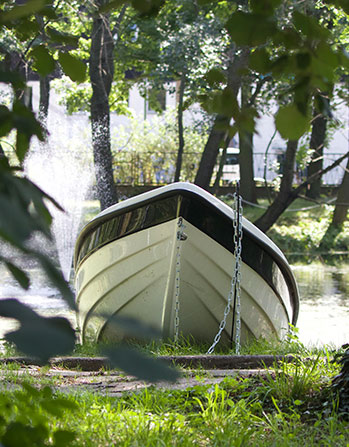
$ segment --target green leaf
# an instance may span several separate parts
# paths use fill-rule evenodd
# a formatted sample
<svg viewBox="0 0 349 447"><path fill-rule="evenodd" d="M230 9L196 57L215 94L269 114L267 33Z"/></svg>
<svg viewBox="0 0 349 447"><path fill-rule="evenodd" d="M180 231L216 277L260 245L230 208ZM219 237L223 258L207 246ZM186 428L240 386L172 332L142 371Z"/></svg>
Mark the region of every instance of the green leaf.
<svg viewBox="0 0 349 447"><path fill-rule="evenodd" d="M22 382L22 386L23 388L29 396L36 398L38 398L40 395L40 391L36 388L32 386L28 383L26 382Z"/></svg>
<svg viewBox="0 0 349 447"><path fill-rule="evenodd" d="M35 320L37 316L36 312L29 307L21 303L17 300L13 299L5 299L0 301L0 316L7 318L13 318L18 320L22 322L29 321L32 319Z"/></svg>
<svg viewBox="0 0 349 447"><path fill-rule="evenodd" d="M149 17L154 16L158 13L161 8L165 3L165 0L132 0L132 6L139 12L141 17Z"/></svg>
<svg viewBox="0 0 349 447"><path fill-rule="evenodd" d="M27 355L38 359L45 364L47 363L50 358L59 355L68 355L73 351L75 344L75 334L68 321L62 318L55 317L50 319L41 318L22 326L17 330L6 334L5 339L10 342L15 344L20 351ZM65 327L63 327L63 321L66 322Z"/></svg>
<svg viewBox="0 0 349 447"><path fill-rule="evenodd" d="M179 376L179 372L173 368L158 360L149 357L134 349L122 346L111 348L107 348L103 349L103 353L108 357L110 366L122 369L125 372L142 380L151 382L166 381L175 382Z"/></svg>
<svg viewBox="0 0 349 447"><path fill-rule="evenodd" d="M34 60L33 69L43 76L46 76L52 72L55 68L55 61L50 53L47 48L43 45L39 45L31 51L30 55Z"/></svg>
<svg viewBox="0 0 349 447"><path fill-rule="evenodd" d="M4 136L6 135L12 130L13 126L12 116L13 116L11 112L6 106L2 105L0 105L0 136Z"/></svg>
<svg viewBox="0 0 349 447"><path fill-rule="evenodd" d="M312 58L309 52L300 52L296 54L297 67L303 70L307 69L310 66Z"/></svg>
<svg viewBox="0 0 349 447"><path fill-rule="evenodd" d="M24 161L26 154L29 148L30 138L30 136L20 131L17 131L16 140L16 152L18 159L21 163Z"/></svg>
<svg viewBox="0 0 349 447"><path fill-rule="evenodd" d="M8 71L0 70L0 82L10 84L19 89L23 89L25 86L25 82L23 78L19 73L12 71Z"/></svg>
<svg viewBox="0 0 349 447"><path fill-rule="evenodd" d="M271 70L271 63L269 59L269 55L267 51L263 48L262 49L258 49L252 52L249 58L249 65L251 69L257 71L258 73L265 74L269 73Z"/></svg>
<svg viewBox="0 0 349 447"><path fill-rule="evenodd" d="M295 104L291 104L282 108L281 107L275 117L275 121L276 127L280 134L284 139L297 140L308 130L310 125L310 121L309 117L301 113Z"/></svg>
<svg viewBox="0 0 349 447"><path fill-rule="evenodd" d="M76 435L74 432L66 430L58 430L54 432L53 437L53 447L66 447L70 445L75 441Z"/></svg>
<svg viewBox="0 0 349 447"><path fill-rule="evenodd" d="M274 10L281 4L282 0L250 0L250 5L253 12L258 14L269 15L273 14Z"/></svg>
<svg viewBox="0 0 349 447"><path fill-rule="evenodd" d="M17 142L16 153L18 158L20 162L23 162L29 146L29 142L31 137L35 135L42 141L44 140L44 136L41 125L37 120L33 112L20 101L16 100L13 106L13 127L17 129Z"/></svg>
<svg viewBox="0 0 349 447"><path fill-rule="evenodd" d="M8 197L4 195L0 195L0 206L1 210L0 217L0 236L7 241L19 247L22 247L24 243L29 237L33 231L37 228L26 211L19 202L13 202L11 197Z"/></svg>
<svg viewBox="0 0 349 447"><path fill-rule="evenodd" d="M80 83L86 81L86 64L81 60L74 56L69 53L65 53L59 52L59 61L65 74L70 77L72 81Z"/></svg>
<svg viewBox="0 0 349 447"><path fill-rule="evenodd" d="M275 45L279 46L280 45L284 45L286 49L298 49L303 47L303 41L301 36L299 32L293 28L290 28L286 27L281 30L278 30L273 37L273 41Z"/></svg>
<svg viewBox="0 0 349 447"><path fill-rule="evenodd" d="M257 110L252 107L243 107L239 112L234 118L235 119L235 123L238 129L244 131L251 132L249 133L254 133L255 129L255 121L258 116Z"/></svg>
<svg viewBox="0 0 349 447"><path fill-rule="evenodd" d="M347 14L349 14L349 5L348 0L339 0L335 2L338 6L342 8L346 13Z"/></svg>
<svg viewBox="0 0 349 447"><path fill-rule="evenodd" d="M17 319L21 324L20 328L5 335L5 339L10 342L15 344L18 349L25 354L39 359L45 364L52 356L69 354L73 351L75 344L75 332L66 318L58 317L44 318L27 306L14 299L5 299L0 301L0 315L4 317Z"/></svg>
<svg viewBox="0 0 349 447"><path fill-rule="evenodd" d="M283 54L274 61L272 62L271 66L271 70L274 77L281 77L286 76L290 74L293 76L294 74L296 65L295 60L295 56L291 55Z"/></svg>
<svg viewBox="0 0 349 447"><path fill-rule="evenodd" d="M54 2L51 1L47 2L46 0L47 5L42 9L40 11L40 16L45 17L51 20L51 21L60 19L55 9L55 7ZM47 27L46 26L45 31L47 31Z"/></svg>
<svg viewBox="0 0 349 447"><path fill-rule="evenodd" d="M213 68L207 72L205 76L206 79L209 85L211 86L222 83L226 83L227 81L227 79L225 74L221 69L215 68Z"/></svg>
<svg viewBox="0 0 349 447"><path fill-rule="evenodd" d="M19 446L24 447L43 446L45 445L45 441L48 436L48 430L42 425L35 426L25 425L24 423L15 421L17 422L12 422L7 426L6 430L1 439L2 443L1 445L8 447L15 447Z"/></svg>
<svg viewBox="0 0 349 447"><path fill-rule="evenodd" d="M80 37L65 33L59 31L54 28L48 26L45 29L46 34L48 35L51 41L58 43L62 45L68 45L71 47L77 47L79 43L79 39Z"/></svg>
<svg viewBox="0 0 349 447"><path fill-rule="evenodd" d="M8 261L5 262L7 268L11 273L12 275L17 281L23 289L28 290L28 289L30 285L30 280L27 274L21 269L12 263Z"/></svg>
<svg viewBox="0 0 349 447"><path fill-rule="evenodd" d="M226 25L226 27L233 41L238 45L256 46L265 43L276 33L277 29L276 25L272 17L266 17L261 14L254 14L238 11L231 16Z"/></svg>
<svg viewBox="0 0 349 447"><path fill-rule="evenodd" d="M99 10L100 13L106 13L111 11L115 9L117 9L125 3L128 1L126 0L109 0L111 1L107 2L100 7Z"/></svg>
<svg viewBox="0 0 349 447"><path fill-rule="evenodd" d="M221 91L217 92L207 97L202 98L203 102L202 103L204 109L210 113L216 113L229 118L236 116L239 112L239 107L238 102L235 96L233 91L228 87Z"/></svg>
<svg viewBox="0 0 349 447"><path fill-rule="evenodd" d="M302 32L306 36L310 39L318 40L321 39L328 39L331 35L330 31L319 24L319 22L313 17L309 15L303 14L296 10L293 15L293 22L296 28Z"/></svg>
<svg viewBox="0 0 349 447"><path fill-rule="evenodd" d="M62 297L68 304L72 309L76 308L74 295L68 284L65 280L61 272L57 270L53 262L47 257L41 253L32 251L33 252L43 268L48 278L55 287L59 290L62 295Z"/></svg>
<svg viewBox="0 0 349 447"><path fill-rule="evenodd" d="M30 16L33 14L38 12L46 6L46 0L27 0L26 2L20 5L14 7L8 11L2 12L0 14L0 22L5 23L13 21L19 19L23 17Z"/></svg>

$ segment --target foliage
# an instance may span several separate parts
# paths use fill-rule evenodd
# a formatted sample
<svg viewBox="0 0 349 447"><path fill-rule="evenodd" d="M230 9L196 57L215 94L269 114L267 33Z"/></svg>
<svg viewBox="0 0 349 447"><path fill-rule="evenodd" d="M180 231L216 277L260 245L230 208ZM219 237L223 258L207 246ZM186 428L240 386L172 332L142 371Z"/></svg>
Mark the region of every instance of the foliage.
<svg viewBox="0 0 349 447"><path fill-rule="evenodd" d="M56 427L51 422L53 417L62 417L66 413L70 414L78 408L75 402L61 396L54 395L50 387L46 386L39 390L24 382L21 389L10 393L2 391L0 394L0 437L1 445L8 447L20 446L27 447L37 446L40 447L48 446L61 447L70 445L74 442L75 436L73 430Z"/></svg>
<svg viewBox="0 0 349 447"><path fill-rule="evenodd" d="M324 204L330 200L326 197L322 197L323 205L314 204L304 199L298 199L294 201L292 207L282 214L278 220L267 233L269 237L273 240L286 255L291 262L298 262L302 261L309 262L318 256L330 262L332 253L338 257L340 252L344 258L348 256L349 248L349 221L345 222L342 231L336 235L330 246L323 247L319 250L320 243L330 223L334 205ZM245 205L243 212L245 217L253 222L259 217L268 204L266 199L259 200L259 208L253 206ZM222 198L227 204L231 204L231 200L230 195ZM328 258L325 257L327 252Z"/></svg>
<svg viewBox="0 0 349 447"><path fill-rule="evenodd" d="M126 127L120 126L112 135L112 148L116 181L125 184L143 184L165 183L173 181L177 152L177 128L173 111L169 109L162 117L155 115L150 120L144 121L135 117L131 119L130 125ZM186 145L180 180L193 181L201 153L207 137L207 132L205 128L197 130L193 127L188 125L184 130Z"/></svg>
<svg viewBox="0 0 349 447"><path fill-rule="evenodd" d="M349 345L345 345L346 351L338 354L336 360L341 366L341 370L339 374L333 379L332 386L333 390L338 393L339 399L339 411L346 414L346 416L349 420Z"/></svg>
<svg viewBox="0 0 349 447"><path fill-rule="evenodd" d="M326 92L331 95L337 74L337 68L348 72L349 62L344 49L338 41L338 37L326 21L332 22L337 17L334 9L321 3L307 2L305 6L292 1L284 2L252 1L249 8L241 7L231 14L225 26L232 41L240 48L247 46L252 49L248 64L248 70L258 79L269 77L285 86L278 93L278 100L284 102L275 118L276 128L284 139L299 139L309 127L310 120L309 109L313 96L319 113L328 114L321 97L321 92ZM234 118L235 127L241 127L253 131L253 124L239 107L236 101L230 101L231 106L227 107L227 99L235 95L226 87L223 91L215 91L204 99L205 106L212 112ZM209 80L213 89L216 82L221 83L220 77L216 76ZM319 20L319 10L327 18ZM347 18L344 14L343 19L347 24Z"/></svg>

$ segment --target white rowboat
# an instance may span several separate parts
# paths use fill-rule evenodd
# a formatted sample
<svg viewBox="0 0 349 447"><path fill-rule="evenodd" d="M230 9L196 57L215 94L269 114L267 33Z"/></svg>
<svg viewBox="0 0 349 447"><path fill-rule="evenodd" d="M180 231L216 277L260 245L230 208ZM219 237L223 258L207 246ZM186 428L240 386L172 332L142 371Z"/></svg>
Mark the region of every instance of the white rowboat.
<svg viewBox="0 0 349 447"><path fill-rule="evenodd" d="M233 224L235 216L231 208L206 191L190 183L174 183L120 202L101 212L84 227L77 239L75 253L75 281L78 318L82 341L91 337L95 340L116 341L129 336L126 329L111 323L113 316L133 318L156 329L163 340L174 338L176 331L185 337L190 336L198 342L213 342L226 307L234 268ZM278 247L263 233L247 220L243 218L241 277L241 344L252 338L283 338L289 328L289 323L296 324L299 306L297 285L287 260ZM229 343L232 337L234 308L229 313L221 339L222 343Z"/></svg>

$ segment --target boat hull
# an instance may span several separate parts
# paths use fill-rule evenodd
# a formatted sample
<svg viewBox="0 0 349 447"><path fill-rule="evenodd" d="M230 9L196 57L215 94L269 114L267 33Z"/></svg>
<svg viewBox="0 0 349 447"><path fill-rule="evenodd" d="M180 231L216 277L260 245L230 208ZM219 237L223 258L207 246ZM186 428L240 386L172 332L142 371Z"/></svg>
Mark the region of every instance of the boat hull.
<svg viewBox="0 0 349 447"><path fill-rule="evenodd" d="M132 333L118 324L114 317L136 319L155 330L158 337L164 340L174 338L176 332L185 337L192 337L195 341L209 343L213 341L223 317L229 294L235 261L233 253L188 221L183 219L185 238L178 240L178 217L112 241L90 254L76 269L76 280L78 319L82 340L115 341L132 337ZM292 308L280 295L278 291L250 266L245 262L241 263L241 344L245 343L251 338L283 338L288 329L288 323L292 321ZM233 308L226 319L226 324L221 337L221 343L226 344L230 343L232 336ZM274 277L274 281L282 285L285 280L280 270L278 278Z"/></svg>

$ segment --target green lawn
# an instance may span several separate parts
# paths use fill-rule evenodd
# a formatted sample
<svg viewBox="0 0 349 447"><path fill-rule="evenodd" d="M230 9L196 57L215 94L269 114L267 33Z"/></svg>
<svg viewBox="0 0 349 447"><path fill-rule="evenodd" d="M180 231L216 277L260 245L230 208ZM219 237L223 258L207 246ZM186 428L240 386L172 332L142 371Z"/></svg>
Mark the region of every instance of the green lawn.
<svg viewBox="0 0 349 447"><path fill-rule="evenodd" d="M245 353L270 353L283 351L298 353L298 362L275 365L268 374L255 375L245 378L228 376L218 385L200 385L183 390L160 390L154 385L137 392L129 392L117 397L108 397L95 392L76 392L64 393L53 391L59 382L59 378L47 380L44 368L39 379L28 376L23 387L16 372L18 368L6 366L6 382L17 386L1 390L0 401L0 439L4 446L94 446L300 446L349 446L348 414L338 413L338 397L330 386L332 379L340 370L340 365L333 360L333 353L324 348L316 351L305 348L297 339L296 335L292 335L280 345L257 342L245 349ZM153 354L179 354L188 353L188 346L183 342L179 349L172 345L158 346L150 345L144 349ZM207 375L200 369L197 373L199 380ZM197 354L201 347L194 347Z"/></svg>

